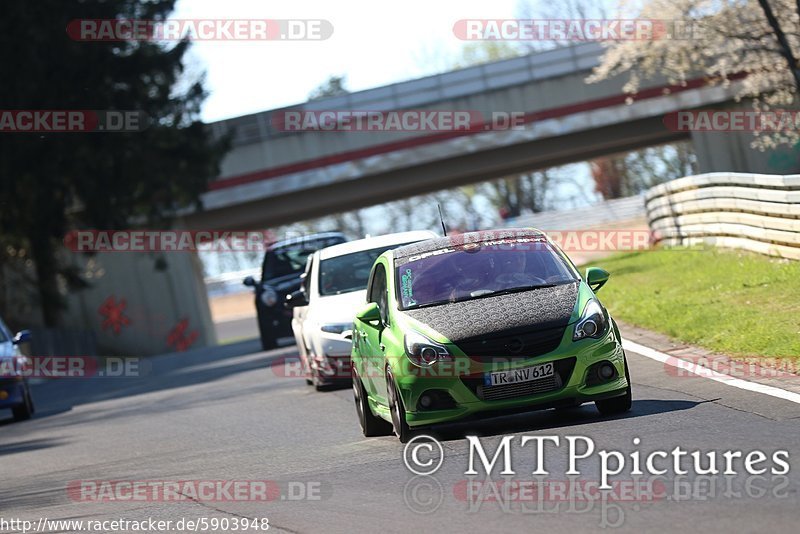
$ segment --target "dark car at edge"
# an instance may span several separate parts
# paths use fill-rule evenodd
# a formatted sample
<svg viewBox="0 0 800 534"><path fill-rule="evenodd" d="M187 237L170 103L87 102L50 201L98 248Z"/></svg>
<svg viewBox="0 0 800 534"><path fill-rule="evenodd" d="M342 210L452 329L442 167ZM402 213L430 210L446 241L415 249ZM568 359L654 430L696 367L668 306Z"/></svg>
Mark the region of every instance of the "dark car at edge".
<svg viewBox="0 0 800 534"><path fill-rule="evenodd" d="M262 348L268 350L276 347L279 338L292 336L291 324L292 310L284 305L287 296L300 288L307 258L317 250L330 246L346 242L346 237L341 232L325 232L274 242L266 251L262 264L260 281L256 281L253 277L249 276L243 280L244 285L255 288L255 302Z"/></svg>

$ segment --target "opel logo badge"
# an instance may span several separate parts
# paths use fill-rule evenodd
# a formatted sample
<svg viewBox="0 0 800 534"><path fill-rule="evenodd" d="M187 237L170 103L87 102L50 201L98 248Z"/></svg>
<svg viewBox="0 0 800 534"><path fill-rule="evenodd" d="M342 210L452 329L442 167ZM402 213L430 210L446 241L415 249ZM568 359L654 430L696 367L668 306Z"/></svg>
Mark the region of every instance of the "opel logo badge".
<svg viewBox="0 0 800 534"><path fill-rule="evenodd" d="M505 346L508 351L514 354L521 352L524 346L524 344L520 338L514 338L508 342Z"/></svg>

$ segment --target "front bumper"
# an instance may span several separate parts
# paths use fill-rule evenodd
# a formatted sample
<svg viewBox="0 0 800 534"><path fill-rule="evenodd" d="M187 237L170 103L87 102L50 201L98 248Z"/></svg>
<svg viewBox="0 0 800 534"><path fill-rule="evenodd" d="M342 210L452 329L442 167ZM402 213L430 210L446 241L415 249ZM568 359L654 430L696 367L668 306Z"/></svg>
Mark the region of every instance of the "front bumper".
<svg viewBox="0 0 800 534"><path fill-rule="evenodd" d="M342 384L349 383L352 378L351 358L352 342L347 339L343 338L341 334L325 333L320 333L318 338L312 342L314 354L310 358L310 364L320 383L325 385L332 384Z"/></svg>
<svg viewBox="0 0 800 534"><path fill-rule="evenodd" d="M624 355L620 341L612 329L600 340L589 339L576 342L571 341L571 328L568 332L556 350L544 355L516 361L499 368L496 364L470 365L469 374L447 373L437 376L433 373L428 373L424 376L405 365L398 365L393 373L405 406L407 424L414 427L503 414L556 407L576 406L588 402L625 395L629 385L626 377ZM551 383L538 382L545 387L532 386L528 391L502 398L485 394L480 385L484 372L524 368L553 361L556 372ZM598 381L594 371L600 362L612 363L616 372L612 378ZM437 401L443 398L447 402L437 402L429 408L423 408L420 400L423 395L430 396L432 391Z"/></svg>
<svg viewBox="0 0 800 534"><path fill-rule="evenodd" d="M11 408L23 403L26 386L22 378L4 378L0 380L0 408Z"/></svg>

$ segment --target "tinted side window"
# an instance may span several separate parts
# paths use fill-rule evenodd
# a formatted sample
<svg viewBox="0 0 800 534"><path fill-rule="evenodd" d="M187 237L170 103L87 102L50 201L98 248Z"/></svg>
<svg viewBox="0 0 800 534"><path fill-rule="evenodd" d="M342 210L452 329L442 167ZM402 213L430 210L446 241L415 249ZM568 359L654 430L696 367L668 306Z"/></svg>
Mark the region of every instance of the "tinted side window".
<svg viewBox="0 0 800 534"><path fill-rule="evenodd" d="M382 273L384 270L382 265L378 264L373 270L370 278L369 285L367 293L367 302L378 302L378 298L379 292L377 286L380 279L379 273Z"/></svg>
<svg viewBox="0 0 800 534"><path fill-rule="evenodd" d="M377 303L380 310L382 321L387 324L388 320L388 308L387 287L386 272L383 264L378 264L375 269L373 276L372 285L370 290L369 301Z"/></svg>
<svg viewBox="0 0 800 534"><path fill-rule="evenodd" d="M304 273L304 279L303 277L302 287L306 295L310 295L310 291L311 273L313 269L313 255L310 255Z"/></svg>

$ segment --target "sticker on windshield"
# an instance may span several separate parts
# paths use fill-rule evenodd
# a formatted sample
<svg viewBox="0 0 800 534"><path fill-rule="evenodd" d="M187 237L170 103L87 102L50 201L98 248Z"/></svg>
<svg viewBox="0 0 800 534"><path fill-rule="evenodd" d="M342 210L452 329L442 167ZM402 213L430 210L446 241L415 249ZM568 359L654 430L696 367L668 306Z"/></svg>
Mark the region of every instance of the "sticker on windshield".
<svg viewBox="0 0 800 534"><path fill-rule="evenodd" d="M401 276L401 288L402 298L404 302L405 306L412 306L416 304L416 302L413 297L412 276L412 270L407 268Z"/></svg>

